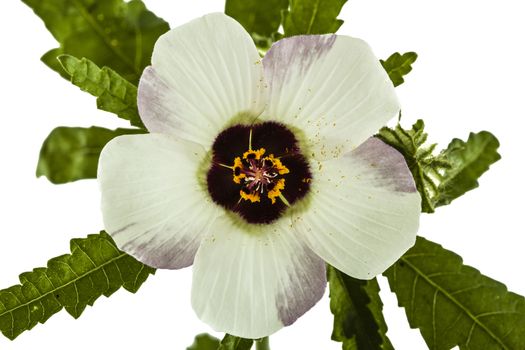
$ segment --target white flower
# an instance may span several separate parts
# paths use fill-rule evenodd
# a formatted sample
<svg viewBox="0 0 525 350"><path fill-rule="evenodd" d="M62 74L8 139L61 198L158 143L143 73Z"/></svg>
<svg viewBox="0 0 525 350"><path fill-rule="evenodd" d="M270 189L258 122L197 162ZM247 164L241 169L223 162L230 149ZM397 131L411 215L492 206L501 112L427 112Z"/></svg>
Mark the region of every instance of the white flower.
<svg viewBox="0 0 525 350"><path fill-rule="evenodd" d="M146 264L157 268L178 269L193 264L192 305L198 316L216 330L247 338L264 337L295 321L321 298L326 287L325 262L356 278L369 279L381 273L399 258L414 243L419 220L420 198L404 159L397 151L371 136L400 110L392 83L366 43L358 39L333 35L296 36L275 42L262 61L248 33L234 20L224 14L210 14L169 31L156 42L151 65L144 71L139 87L139 113L150 134L117 137L106 146L101 155L98 174L102 193L102 209L105 226L120 248Z"/></svg>

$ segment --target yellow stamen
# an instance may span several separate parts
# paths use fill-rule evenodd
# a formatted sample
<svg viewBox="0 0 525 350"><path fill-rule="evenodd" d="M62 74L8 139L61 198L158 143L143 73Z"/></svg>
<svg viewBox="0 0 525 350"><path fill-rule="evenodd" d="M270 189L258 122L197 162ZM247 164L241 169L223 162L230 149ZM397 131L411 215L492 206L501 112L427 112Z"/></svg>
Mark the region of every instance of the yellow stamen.
<svg viewBox="0 0 525 350"><path fill-rule="evenodd" d="M255 159L258 160L260 159L263 154L264 156L265 151L267 151L263 148L258 149L260 150L251 150L251 149L243 154L243 159L248 159L248 155L253 154L255 154Z"/></svg>
<svg viewBox="0 0 525 350"><path fill-rule="evenodd" d="M276 184L274 188L270 191L268 193L268 197L272 202L272 204L275 204L276 200L276 198L280 196L281 192L281 190L283 190L285 186L285 180L283 179L279 179Z"/></svg>
<svg viewBox="0 0 525 350"><path fill-rule="evenodd" d="M245 193L245 192L241 190L240 193L241 198L245 200L249 200L253 203L258 202L260 202L260 197L259 193L256 192L252 194Z"/></svg>
<svg viewBox="0 0 525 350"><path fill-rule="evenodd" d="M273 154L271 154L265 158L273 162L274 166L277 170L280 175L286 174L290 172L288 168L282 164L282 163L279 158L275 158Z"/></svg>
<svg viewBox="0 0 525 350"><path fill-rule="evenodd" d="M240 157L236 157L234 160L234 164L233 167L231 167L233 171L233 181L238 184L240 184L242 178L245 178L245 174L241 173L239 175L235 175L235 169L237 168L242 169L242 162Z"/></svg>

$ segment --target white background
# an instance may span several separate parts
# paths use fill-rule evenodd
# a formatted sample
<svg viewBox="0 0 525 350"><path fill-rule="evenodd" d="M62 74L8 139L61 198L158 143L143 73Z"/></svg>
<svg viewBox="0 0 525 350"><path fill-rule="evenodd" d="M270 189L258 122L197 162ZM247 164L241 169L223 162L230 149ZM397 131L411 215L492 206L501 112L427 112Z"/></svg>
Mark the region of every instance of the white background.
<svg viewBox="0 0 525 350"><path fill-rule="evenodd" d="M413 71L398 89L403 108L403 123L407 126L418 118L424 118L431 140L445 147L453 137L466 139L470 131L489 130L500 138L502 158L480 181L480 187L431 215L422 216L420 234L462 255L466 264L473 265L485 274L503 282L514 292L525 294L523 207L523 150L525 61L523 8L522 1L449 0L433 1L409 0L349 0L340 17L346 21L339 33L361 37L370 43L379 57L385 58L393 52L416 51L420 55ZM36 179L34 175L41 143L54 127L99 125L108 127L127 126L113 115L96 110L95 99L59 77L39 61L40 55L57 45L39 19L21 1L11 0L0 3L0 123L2 132L0 138L0 289L16 284L19 273L44 265L49 258L68 252L68 243L71 238L98 232L102 228L97 182L85 181L59 186L52 185L44 178ZM178 271L159 271L145 283L136 295L120 290L109 299L102 297L76 321L63 311L12 342L0 336L0 349L97 349L125 348L130 349L183 350L192 343L194 334L212 331L195 317L190 305L191 268ZM326 294L319 304L294 324L271 337L272 349L341 349L340 345L329 340L332 321ZM223 1L181 0L145 0L147 6L175 27L204 13L223 10ZM402 309L397 309L395 300L383 278L381 283L390 338L398 349L426 349L417 330L410 330Z"/></svg>

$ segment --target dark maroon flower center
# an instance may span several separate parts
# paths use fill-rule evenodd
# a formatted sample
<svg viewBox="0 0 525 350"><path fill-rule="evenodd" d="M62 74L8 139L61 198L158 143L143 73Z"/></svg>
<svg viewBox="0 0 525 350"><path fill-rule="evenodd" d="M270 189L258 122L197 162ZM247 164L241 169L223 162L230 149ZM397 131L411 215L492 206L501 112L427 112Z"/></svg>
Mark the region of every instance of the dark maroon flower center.
<svg viewBox="0 0 525 350"><path fill-rule="evenodd" d="M272 222L281 216L286 209L305 196L309 189L311 179L311 175L307 161L301 153L295 136L286 126L271 121L259 124L251 125L236 125L225 130L218 135L212 147L212 164L207 175L208 190L213 200L218 204L236 213L249 223L259 224Z"/></svg>

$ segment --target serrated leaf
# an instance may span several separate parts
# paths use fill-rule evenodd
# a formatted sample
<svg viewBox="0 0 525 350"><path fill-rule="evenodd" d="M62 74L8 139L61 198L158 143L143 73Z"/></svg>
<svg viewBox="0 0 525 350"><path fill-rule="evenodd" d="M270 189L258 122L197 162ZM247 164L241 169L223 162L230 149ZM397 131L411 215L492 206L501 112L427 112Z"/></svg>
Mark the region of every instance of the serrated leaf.
<svg viewBox="0 0 525 350"><path fill-rule="evenodd" d="M150 64L150 59L154 44L160 35L169 30L169 25L146 8L141 0L132 0L128 2L121 0L21 0L26 4L43 20L47 28L59 43L60 47L49 51L41 58L44 63L67 78L67 76L56 59L59 55L68 54L78 57L86 57L99 66L108 66L133 83L137 83L144 68Z"/></svg>
<svg viewBox="0 0 525 350"><path fill-rule="evenodd" d="M249 350L253 347L254 340L237 337L232 335L226 334L222 341L221 342L219 348L216 350Z"/></svg>
<svg viewBox="0 0 525 350"><path fill-rule="evenodd" d="M195 337L194 343L189 347L185 350L217 350L220 345L220 340L208 334L200 334Z"/></svg>
<svg viewBox="0 0 525 350"><path fill-rule="evenodd" d="M439 194L438 186L442 171L450 166L443 154L434 156L433 151L437 145L433 144L425 147L428 135L424 130L424 124L423 120L419 120L409 129L403 129L399 124L393 129L386 127L382 128L377 136L385 142L396 149L403 155L414 178L416 186L422 198L422 211L429 213L434 212L435 206L435 199Z"/></svg>
<svg viewBox="0 0 525 350"><path fill-rule="evenodd" d="M424 238L418 237L415 246L409 250L389 269L384 274L388 279L391 288L396 294L400 306L404 307L411 327L420 329L422 335L431 350L448 350L457 345L462 349L504 350L525 349L525 338L522 333L525 328L525 298L508 291L503 284L483 275L477 270L469 266L463 265L461 257Z"/></svg>
<svg viewBox="0 0 525 350"><path fill-rule="evenodd" d="M485 172L491 167L489 166L501 158L497 151L499 143L496 137L486 130L479 133L471 133L467 141L465 142L459 139L453 139L443 153L452 166L445 170L441 181L438 188L439 196L436 201L436 206L446 205L466 192L479 186L477 179Z"/></svg>
<svg viewBox="0 0 525 350"><path fill-rule="evenodd" d="M98 161L100 153L104 146L112 139L118 136L128 134L135 134L145 132L138 129L121 129L111 130L99 127L82 128L78 127L58 127L53 130L43 143L40 154L36 172L37 177L46 176L52 183L61 184L82 179L91 179L96 178L97 174Z"/></svg>
<svg viewBox="0 0 525 350"><path fill-rule="evenodd" d="M267 0L263 1L255 0L226 0L225 9L226 14L234 18L240 23L253 38L257 46L264 48L269 48L274 40L282 21L282 12L288 9L288 0Z"/></svg>
<svg viewBox="0 0 525 350"><path fill-rule="evenodd" d="M379 287L376 278L368 281L356 279L346 275L332 266L328 266L328 278L330 289L330 307L331 311L334 315L334 325L332 335L332 340L342 342L342 350L348 350L352 349L359 350L393 350L393 346L386 335L387 330L387 326L383 316L382 309L383 305L379 295Z"/></svg>
<svg viewBox="0 0 525 350"><path fill-rule="evenodd" d="M417 60L417 54L414 52L407 52L403 54L396 52L389 57L385 60L380 60L380 62L388 74L393 83L396 87L400 85L404 82L404 76L408 74L412 69L412 64Z"/></svg>
<svg viewBox="0 0 525 350"><path fill-rule="evenodd" d="M72 239L70 245L71 253L48 260L47 268L37 268L30 272L20 274L20 285L16 285L0 291L0 331L8 338L13 339L23 332L32 328L39 323L43 323L63 308L75 318L79 317L87 305L91 305L102 295L108 297L122 287L134 294L150 274L154 274L155 270L139 262L132 257L118 250L110 236L105 231L98 234L93 234L84 239Z"/></svg>
<svg viewBox="0 0 525 350"><path fill-rule="evenodd" d="M344 20L336 19L347 0L290 0L290 10L284 13L284 20L283 24L284 34L286 37L304 34L320 34L335 33L343 23Z"/></svg>
<svg viewBox="0 0 525 350"><path fill-rule="evenodd" d="M113 113L123 119L130 121L130 124L144 129L145 128L140 118L137 107L137 87L123 78L114 71L106 67L100 68L95 64L86 58L79 59L69 55L61 55L59 60L65 70L70 76L71 82L82 90L89 93L97 98L97 108Z"/></svg>
<svg viewBox="0 0 525 350"><path fill-rule="evenodd" d="M394 129L387 127L382 128L377 136L385 142L398 150L404 157L413 176L418 190L422 198L422 212L433 213L437 206L449 204L452 200L479 186L477 180L490 166L500 158L497 152L500 143L490 132L471 133L467 142L455 138L444 151L434 155L436 144L426 145L428 135L424 130L424 124L423 120L419 120L409 129L404 129L398 124Z"/></svg>

